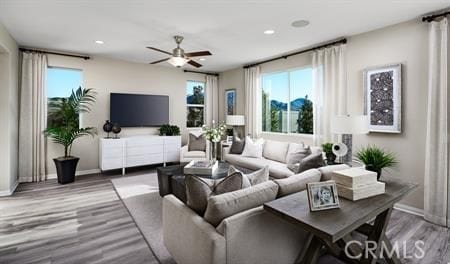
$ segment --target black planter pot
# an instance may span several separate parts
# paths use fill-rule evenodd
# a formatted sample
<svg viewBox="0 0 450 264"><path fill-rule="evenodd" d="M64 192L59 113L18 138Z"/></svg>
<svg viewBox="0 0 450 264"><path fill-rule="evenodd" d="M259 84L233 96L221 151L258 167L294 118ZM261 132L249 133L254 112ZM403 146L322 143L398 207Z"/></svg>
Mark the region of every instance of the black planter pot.
<svg viewBox="0 0 450 264"><path fill-rule="evenodd" d="M326 153L326 155L327 165L331 165L335 164L336 156L334 153Z"/></svg>
<svg viewBox="0 0 450 264"><path fill-rule="evenodd" d="M77 165L79 158L75 157L70 157L66 158L62 157L61 158L57 158L53 159L55 164L57 173L58 183L63 184L71 183L74 182Z"/></svg>
<svg viewBox="0 0 450 264"><path fill-rule="evenodd" d="M376 172L377 174L377 180L379 180L381 176L382 170L383 169L376 169L371 166L366 165L366 170L373 171L371 172Z"/></svg>

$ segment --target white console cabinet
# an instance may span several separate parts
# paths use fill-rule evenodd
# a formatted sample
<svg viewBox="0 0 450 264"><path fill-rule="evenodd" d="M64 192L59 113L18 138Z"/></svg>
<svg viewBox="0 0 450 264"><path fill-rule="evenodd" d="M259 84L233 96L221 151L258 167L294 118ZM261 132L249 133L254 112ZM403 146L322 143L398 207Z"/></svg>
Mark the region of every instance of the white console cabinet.
<svg viewBox="0 0 450 264"><path fill-rule="evenodd" d="M167 162L179 162L180 158L181 136L136 136L132 137L127 137L116 139L110 139L100 138L99 165L102 171L114 169L122 169L122 174L125 174L125 168L139 166L155 164L164 164Z"/></svg>

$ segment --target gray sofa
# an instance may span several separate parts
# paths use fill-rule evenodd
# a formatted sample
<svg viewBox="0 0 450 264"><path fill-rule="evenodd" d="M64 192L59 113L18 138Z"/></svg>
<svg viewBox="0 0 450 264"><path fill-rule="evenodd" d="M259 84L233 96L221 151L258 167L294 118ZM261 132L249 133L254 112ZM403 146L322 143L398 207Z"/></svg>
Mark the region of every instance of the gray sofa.
<svg viewBox="0 0 450 264"><path fill-rule="evenodd" d="M178 264L274 264L293 264L302 252L308 236L307 232L292 224L273 215L265 210L260 206L242 211L223 219L217 227L212 225L173 195L166 195L163 199L163 237L165 246ZM332 172L348 168L346 165L335 165L310 170L282 179L273 180L277 185L277 197L288 195L306 189L306 182L314 182L330 179ZM228 195L227 199L234 195L232 191L215 197ZM236 192L247 192L247 190L258 186L256 185Z"/></svg>
<svg viewBox="0 0 450 264"><path fill-rule="evenodd" d="M263 148L263 158L246 157L236 154L229 154L229 148L224 148L223 156L225 161L238 167L253 170L258 170L268 165L269 169L270 177L279 179L289 177L295 174L288 168L286 163L288 155L297 151L298 149L303 148L303 144L284 142L269 140L265 140ZM311 147L311 152L314 153L322 152L321 148L317 147Z"/></svg>

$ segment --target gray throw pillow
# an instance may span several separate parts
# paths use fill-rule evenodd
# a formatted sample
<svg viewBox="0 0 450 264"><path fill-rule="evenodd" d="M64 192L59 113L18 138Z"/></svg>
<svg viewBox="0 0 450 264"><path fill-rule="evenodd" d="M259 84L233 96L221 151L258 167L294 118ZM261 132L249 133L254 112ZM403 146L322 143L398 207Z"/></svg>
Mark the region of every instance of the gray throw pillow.
<svg viewBox="0 0 450 264"><path fill-rule="evenodd" d="M289 164L293 164L300 163L303 159L311 154L311 150L309 146L307 146L300 149L295 152L289 153L288 152L286 163Z"/></svg>
<svg viewBox="0 0 450 264"><path fill-rule="evenodd" d="M316 153L314 154L308 155L308 156L301 160L301 162L293 164L287 164L288 169L292 171L297 174L310 169L323 167L325 164L322 155L322 153Z"/></svg>
<svg viewBox="0 0 450 264"><path fill-rule="evenodd" d="M242 154L243 151L245 146L245 138L243 138L241 139L235 136L233 138L232 145L231 145L229 153L232 154L238 154L238 155Z"/></svg>
<svg viewBox="0 0 450 264"><path fill-rule="evenodd" d="M199 135L198 137L195 135L190 133L189 136L188 151L206 151L206 140L203 134Z"/></svg>
<svg viewBox="0 0 450 264"><path fill-rule="evenodd" d="M202 178L192 175L187 175L185 179L187 204L190 208L200 215L203 216L207 206L207 202L209 197L213 195L217 195L241 189L243 188L243 178L244 176L240 173L234 173L224 178L219 180L215 180Z"/></svg>
<svg viewBox="0 0 450 264"><path fill-rule="evenodd" d="M243 181L244 182L243 186L244 188L252 186L269 180L269 167L268 165L263 168L259 170L246 174L235 168L234 166L230 166L228 172L228 176L237 172L242 174L244 176Z"/></svg>

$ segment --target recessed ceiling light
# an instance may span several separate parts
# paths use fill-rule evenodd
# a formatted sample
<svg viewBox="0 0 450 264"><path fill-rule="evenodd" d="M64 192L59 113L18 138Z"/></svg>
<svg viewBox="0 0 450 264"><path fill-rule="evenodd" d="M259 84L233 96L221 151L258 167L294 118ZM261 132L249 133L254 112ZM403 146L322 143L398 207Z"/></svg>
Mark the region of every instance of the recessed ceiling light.
<svg viewBox="0 0 450 264"><path fill-rule="evenodd" d="M309 25L310 22L307 20L298 20L293 22L290 24L294 27L301 28L299 27L304 27L308 25Z"/></svg>
<svg viewBox="0 0 450 264"><path fill-rule="evenodd" d="M264 34L269 35L273 34L276 32L272 29L267 29L269 30L265 30L264 33Z"/></svg>
<svg viewBox="0 0 450 264"><path fill-rule="evenodd" d="M104 44L104 41L100 40L96 40L95 43L97 44L101 44L99 45Z"/></svg>
<svg viewBox="0 0 450 264"><path fill-rule="evenodd" d="M207 59L203 58L198 59L201 61L205 61Z"/></svg>

